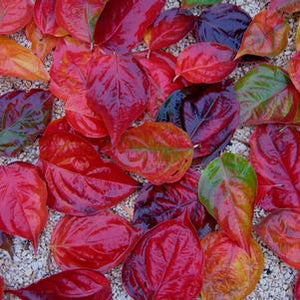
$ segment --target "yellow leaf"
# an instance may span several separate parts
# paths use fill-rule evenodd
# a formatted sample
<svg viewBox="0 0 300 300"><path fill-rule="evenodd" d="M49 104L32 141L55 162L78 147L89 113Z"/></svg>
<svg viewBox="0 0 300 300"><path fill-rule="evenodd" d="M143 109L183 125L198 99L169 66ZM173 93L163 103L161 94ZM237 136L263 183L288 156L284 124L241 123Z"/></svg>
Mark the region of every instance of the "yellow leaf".
<svg viewBox="0 0 300 300"><path fill-rule="evenodd" d="M5 36L0 36L0 75L7 76L18 77L22 79L29 80L41 80L46 82L49 81L50 77L44 66L42 62L38 57L34 55L32 51L20 45L15 41Z"/></svg>

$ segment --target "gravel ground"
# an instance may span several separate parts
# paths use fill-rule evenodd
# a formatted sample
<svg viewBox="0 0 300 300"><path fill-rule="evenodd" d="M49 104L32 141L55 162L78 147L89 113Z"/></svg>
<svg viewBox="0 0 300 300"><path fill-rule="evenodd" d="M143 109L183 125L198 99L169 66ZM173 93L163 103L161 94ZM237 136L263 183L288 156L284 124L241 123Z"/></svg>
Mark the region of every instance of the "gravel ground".
<svg viewBox="0 0 300 300"><path fill-rule="evenodd" d="M63 215L53 211L50 211L48 223L40 239L38 251L35 256L31 243L21 238L17 237L13 238L14 255L12 259L5 251L0 250L0 273L5 279L7 286L11 288L18 288L32 283L42 278L55 273L59 270L49 253L49 246L52 230ZM283 263L260 242L264 253L265 259L265 268L260 281L256 289L247 299L293 299L293 287L295 279L296 271ZM251 128L240 128L236 133L226 151L240 154L247 158L249 155L248 140L252 130ZM46 88L45 84L38 82L30 82L12 78L5 78L0 76L0 95L4 94L12 90L25 89L40 87ZM121 266L106 274L112 279L113 299L116 300L131 299L123 289L120 276ZM294 42L296 18L289 21L292 28L288 48L279 56L272 60L273 63L286 68L287 62L295 51ZM268 0L228 0L224 2L240 5L244 9L252 16L256 14L267 4ZM29 147L18 157L14 159L8 159L4 157L0 157L0 164L6 164L13 161L26 161L35 163L39 155L38 142L33 146ZM137 194L134 194L125 201L114 208L115 212L127 218L129 218ZM181 51L189 45L194 42L194 36L190 35L169 49L174 55L178 55ZM29 48L31 43L27 41L23 31L11 36L21 44ZM64 113L62 103L58 100L55 105L54 110L54 118L60 118ZM240 77L251 68L251 64L238 69L232 76L235 80ZM256 208L255 213L254 223L256 223L265 216L265 211ZM180 3L176 0L169 0L166 8L178 7ZM45 63L48 69L51 67L51 57L49 56ZM194 14L199 14L201 9L193 9Z"/></svg>

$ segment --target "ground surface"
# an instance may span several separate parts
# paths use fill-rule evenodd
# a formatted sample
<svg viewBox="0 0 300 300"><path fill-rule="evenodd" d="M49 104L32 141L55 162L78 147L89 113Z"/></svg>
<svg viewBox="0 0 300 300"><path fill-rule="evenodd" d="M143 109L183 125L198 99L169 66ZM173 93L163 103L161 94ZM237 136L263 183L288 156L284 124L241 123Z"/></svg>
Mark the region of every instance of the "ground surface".
<svg viewBox="0 0 300 300"><path fill-rule="evenodd" d="M62 215L51 210L47 226L40 239L38 251L35 256L32 246L29 242L21 238L15 237L13 241L14 251L14 255L12 260L5 251L0 250L0 273L5 279L6 284L12 288L18 288L32 283L40 279L58 271L57 266L49 254L49 244L52 232L54 227ZM256 289L247 299L293 299L293 288L296 271L284 264L274 255L260 243L264 252L265 260L265 268L260 281ZM227 151L240 154L247 158L249 153L247 142L251 133L251 128L244 128L237 131L231 143L226 149ZM37 82L32 83L27 81L11 78L4 78L0 76L0 95L13 90L26 89L26 90L37 87L42 87L46 88L46 86ZM113 295L113 300L131 299L123 289L120 276L121 266L106 274L112 279ZM294 41L296 18L290 21L292 29L288 48L278 57L271 62L285 68L288 61L295 50ZM240 5L244 9L252 16L256 14L269 2L265 0L229 0L224 2ZM35 163L39 155L38 142L34 146L27 148L25 152L15 159L7 159L0 156L0 164L6 164L13 161L20 160ZM114 209L115 212L128 218L128 208L132 208L136 195L133 195ZM176 55L195 40L190 35L176 45L171 47L170 51ZM17 41L25 46L30 47L30 43L26 40L25 36L22 32L12 35ZM63 115L63 107L59 100L54 107L54 117L58 118ZM235 80L241 76L252 67L248 65L247 67L239 68L232 76ZM257 223L265 214L262 210L256 209L254 223ZM178 0L169 0L166 8L176 7L180 4ZM49 68L51 64L51 56L46 60L46 66ZM199 8L192 11L196 14L200 13Z"/></svg>

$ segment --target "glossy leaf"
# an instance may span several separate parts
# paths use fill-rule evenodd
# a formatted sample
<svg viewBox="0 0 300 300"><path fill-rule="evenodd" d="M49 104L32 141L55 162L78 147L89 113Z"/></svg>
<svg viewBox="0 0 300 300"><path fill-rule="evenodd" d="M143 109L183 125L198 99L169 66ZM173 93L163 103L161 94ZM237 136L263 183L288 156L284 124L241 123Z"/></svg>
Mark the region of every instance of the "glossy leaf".
<svg viewBox="0 0 300 300"><path fill-rule="evenodd" d="M39 89L34 89L27 93L24 91L20 91L10 92L1 96L0 99L0 154L2 155L13 156L19 154L24 147L33 143L39 135L41 135L50 121L52 114L52 105L54 100L54 96L50 92Z"/></svg>
<svg viewBox="0 0 300 300"><path fill-rule="evenodd" d="M271 12L276 11L285 13L290 14L300 11L300 4L299 0L271 0L268 10Z"/></svg>
<svg viewBox="0 0 300 300"><path fill-rule="evenodd" d="M104 212L104 213L92 216L82 217L77 217L65 216L57 225L53 233L50 247L54 258L61 268L68 269L80 267L97 269L103 271L107 271L119 265L130 252L138 237L138 231L132 227L128 221L112 213Z"/></svg>
<svg viewBox="0 0 300 300"><path fill-rule="evenodd" d="M299 124L300 120L300 95L293 85L287 73L279 67L271 65L263 64L254 68L236 83L236 92L241 108L241 123L248 125L256 125L268 123Z"/></svg>
<svg viewBox="0 0 300 300"><path fill-rule="evenodd" d="M91 110L87 104L86 94L87 88L88 67L92 58L92 53L87 45L79 42L69 37L67 37L60 41L56 49L54 56L54 62L51 69L51 75L50 90L58 97L62 99L66 102L66 117L70 125L76 130L85 136L93 138L99 138L108 135L107 131L101 117L92 110ZM72 80L67 80L68 76L72 76Z"/></svg>
<svg viewBox="0 0 300 300"><path fill-rule="evenodd" d="M172 122L177 126L185 130L189 135L194 146L194 158L205 157L215 152L225 141L230 140L239 123L239 104L236 99L233 85L231 81L227 81L215 85L199 86L193 86L177 91L169 97L160 110L157 120L162 121Z"/></svg>
<svg viewBox="0 0 300 300"><path fill-rule="evenodd" d="M0 34L9 34L17 32L23 28L31 21L33 13L33 4L31 0L0 0ZM0 39L0 45L2 42Z"/></svg>
<svg viewBox="0 0 300 300"><path fill-rule="evenodd" d="M4 76L8 76L19 77L19 78L32 81L35 80L49 81L49 75L40 59L34 55L32 51L20 45L14 40L10 39L5 36L0 36L0 75Z"/></svg>
<svg viewBox="0 0 300 300"><path fill-rule="evenodd" d="M279 55L286 47L288 43L288 37L290 28L282 16L276 12L269 14L266 8L256 15L246 31L243 38L242 44L237 54L236 58L246 55L266 56L273 57Z"/></svg>
<svg viewBox="0 0 300 300"><path fill-rule="evenodd" d="M56 6L55 11L58 24L69 32L74 37L84 42L90 43L94 43L94 35L96 24L108 0L56 0Z"/></svg>
<svg viewBox="0 0 300 300"><path fill-rule="evenodd" d="M182 0L182 6L186 8L192 7L197 5L201 5L206 6L215 4L220 2L223 0Z"/></svg>
<svg viewBox="0 0 300 300"><path fill-rule="evenodd" d="M256 202L262 207L267 210L271 210L277 208L285 208L300 207L300 184L299 180L300 176L300 133L296 128L286 127L282 128L281 126L274 125L258 126L250 139L251 153L251 162L256 171L258 179L258 192Z"/></svg>
<svg viewBox="0 0 300 300"><path fill-rule="evenodd" d="M296 46L296 50L299 51L300 51L300 21L299 19L296 33L296 42L295 40Z"/></svg>
<svg viewBox="0 0 300 300"><path fill-rule="evenodd" d="M38 243L38 239L46 224L48 215L46 204L47 198L47 191L45 182L41 178L36 168L30 164L18 162L7 166L0 166L0 229L8 234L21 236L32 241L35 249L37 249Z"/></svg>
<svg viewBox="0 0 300 300"><path fill-rule="evenodd" d="M208 234L201 242L203 249L205 262L203 282L203 287L201 293L201 299L206 300L213 300L217 299L230 300L242 300L254 290L261 276L264 266L264 257L261 249L257 242L252 238L249 240L251 256L221 231Z"/></svg>
<svg viewBox="0 0 300 300"><path fill-rule="evenodd" d="M224 45L208 42L203 42L190 46L180 54L177 60L176 71L175 69L176 75L182 76L187 80L192 83L216 83L221 81L227 77L237 66L237 61L234 61L235 54L236 52Z"/></svg>
<svg viewBox="0 0 300 300"><path fill-rule="evenodd" d="M31 41L32 45L31 49L32 49L33 53L43 61L50 52L55 48L58 41L55 37L48 35L43 35L39 28L35 25L34 21L33 21L26 26L26 36L29 41Z"/></svg>
<svg viewBox="0 0 300 300"><path fill-rule="evenodd" d="M182 10L177 8L173 8L162 12L151 26L147 30L144 36L144 40L148 46L150 50L157 50L163 48L169 47L171 45L176 43L185 37L193 28L195 19L192 14L188 11Z"/></svg>
<svg viewBox="0 0 300 300"><path fill-rule="evenodd" d="M185 218L184 220L175 219L166 221L149 230L142 236L131 253L125 261L122 272L122 281L129 295L136 300L149 299L196 299L201 290L202 284L203 256L199 238L189 219Z"/></svg>
<svg viewBox="0 0 300 300"><path fill-rule="evenodd" d="M191 165L193 154L193 149L192 144L187 134L183 131L170 123L154 122L149 121L138 127L127 130L122 137L119 143L114 150L113 156L119 165L126 170L136 173L143 176L156 186L164 183L172 183L181 179Z"/></svg>
<svg viewBox="0 0 300 300"><path fill-rule="evenodd" d="M148 81L147 77L131 56L114 54L106 55L100 54L96 55L91 64L92 66L88 82L88 90L87 94L88 104L95 112L101 116L109 133L113 144L117 143L121 136L130 125L142 115L146 108L147 103Z"/></svg>
<svg viewBox="0 0 300 300"><path fill-rule="evenodd" d="M217 221L226 234L241 247L249 253L250 249L249 241L251 237L252 227L252 222L255 198L256 194L257 180L255 172L251 165L242 157L238 155L230 153L224 153L221 157L216 159L210 163L202 173L199 183L199 198L201 203L205 206L207 210Z"/></svg>
<svg viewBox="0 0 300 300"><path fill-rule="evenodd" d="M0 231L0 249L4 250L11 256L9 257L13 257L14 252L13 247L13 241L11 236L7 234L2 231ZM0 298L1 300L1 296Z"/></svg>
<svg viewBox="0 0 300 300"><path fill-rule="evenodd" d="M297 90L300 92L300 73L299 69L300 63L300 52L297 52L291 59L289 63L289 67L288 70L290 77L290 78L292 81ZM300 102L300 93L298 98L299 100Z"/></svg>
<svg viewBox="0 0 300 300"><path fill-rule="evenodd" d="M200 174L192 169L189 169L183 178L178 182L171 184L166 184L159 186L154 186L150 184L144 185L135 203L134 215L132 221L135 227L145 230L149 229L164 221L176 218L183 215L187 212L194 226L198 230L204 225L205 217L205 211L203 206L198 202L197 189Z"/></svg>
<svg viewBox="0 0 300 300"><path fill-rule="evenodd" d="M5 290L8 292L15 295L24 300L43 299L56 299L60 300L67 299L104 300L112 300L112 293L110 284L110 280L99 272L91 270L81 269L76 269L78 270L65 271L43 279L26 287L15 290Z"/></svg>
<svg viewBox="0 0 300 300"><path fill-rule="evenodd" d="M166 52L160 51L153 51L148 59L147 55L147 51L143 52L139 52L134 55L135 58L141 66L146 73L148 77L150 85L150 96L148 106L148 110L151 117L155 118L157 114L159 109L162 104L172 92L185 86L184 80L178 79L174 82L175 73L176 59L172 54Z"/></svg>
<svg viewBox="0 0 300 300"><path fill-rule="evenodd" d="M256 232L265 244L282 260L289 265L297 269L300 269L300 243L299 239L300 231L300 210L295 208L291 209L285 208L287 209L280 209L276 210L267 216L256 228Z"/></svg>
<svg viewBox="0 0 300 300"><path fill-rule="evenodd" d="M49 192L48 205L52 208L67 214L76 215L83 215L94 214L98 211L115 205L135 191L137 184L134 180L113 164L102 161L99 155L90 143L80 137L67 133L60 132L56 134L43 136L40 142L40 155L39 166L44 176L47 183Z"/></svg>
<svg viewBox="0 0 300 300"><path fill-rule="evenodd" d="M252 20L248 13L247 13L240 7L236 5L225 3L221 3L223 4L216 5L203 11L200 16L197 23L195 31L196 37L197 42L213 42L221 44L226 45L235 51L238 51L241 45L242 39L247 28Z"/></svg>
<svg viewBox="0 0 300 300"><path fill-rule="evenodd" d="M295 300L299 300L300 298L300 277L299 273L298 273L294 289L294 294Z"/></svg>
<svg viewBox="0 0 300 300"><path fill-rule="evenodd" d="M124 0L120 2L119 0L110 0L107 4L96 26L95 39L96 43L100 44L111 50L122 52L129 52L132 48L136 47L143 37L147 29L154 21L164 6L166 1L164 0Z"/></svg>
<svg viewBox="0 0 300 300"><path fill-rule="evenodd" d="M34 20L36 24L41 31L44 35L46 34L51 35L57 37L62 37L68 35L68 32L57 24L55 12L56 0L36 0L34 6Z"/></svg>

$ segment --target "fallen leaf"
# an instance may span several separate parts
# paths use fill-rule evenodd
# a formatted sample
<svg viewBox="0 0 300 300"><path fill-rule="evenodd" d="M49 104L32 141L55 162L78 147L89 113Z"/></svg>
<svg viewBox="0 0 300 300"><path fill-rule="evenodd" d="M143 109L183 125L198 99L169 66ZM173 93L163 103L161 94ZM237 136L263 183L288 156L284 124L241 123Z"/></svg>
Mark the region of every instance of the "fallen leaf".
<svg viewBox="0 0 300 300"><path fill-rule="evenodd" d="M129 52L132 48L136 47L143 37L147 29L155 20L164 6L166 2L165 0L124 0L120 2L119 0L110 0L107 4L96 26L95 37L95 42L108 49L119 52Z"/></svg>
<svg viewBox="0 0 300 300"><path fill-rule="evenodd" d="M34 55L32 51L20 45L16 41L4 36L0 36L0 74L3 76L7 76L18 77L22 79L34 81L35 80L41 80L46 82L50 79L49 75L44 66L42 62L38 57Z"/></svg>
<svg viewBox="0 0 300 300"><path fill-rule="evenodd" d="M185 218L184 220L169 220L161 223L146 232L140 239L133 250L125 261L122 271L122 280L127 292L132 298L137 299L196 299L200 293L202 285L203 255L198 236L189 219Z"/></svg>
<svg viewBox="0 0 300 300"><path fill-rule="evenodd" d="M34 19L35 23L44 35L50 35L56 37L63 37L69 34L68 33L68 32L57 24L55 9L57 0L36 0L34 6Z"/></svg>
<svg viewBox="0 0 300 300"><path fill-rule="evenodd" d="M5 94L0 97L0 151L1 155L11 156L15 156L19 154L25 146L32 144L38 136L42 134L51 119L52 113L52 105L54 100L54 96L50 92L39 89L34 89L27 93L24 91L16 91Z"/></svg>
<svg viewBox="0 0 300 300"><path fill-rule="evenodd" d="M189 8L197 5L201 5L206 6L215 4L220 2L223 0L182 0L182 7L187 8Z"/></svg>
<svg viewBox="0 0 300 300"><path fill-rule="evenodd" d="M205 210L198 200L197 189L200 174L192 169L189 169L181 180L172 184L165 184L160 186L156 186L149 184L143 186L135 203L134 214L132 221L135 227L145 230L149 229L164 221L177 218L183 215L187 212L197 231L204 225L205 217Z"/></svg>
<svg viewBox="0 0 300 300"><path fill-rule="evenodd" d="M199 183L199 198L201 203L205 206L207 210L217 221L220 226L229 237L250 254L250 245L249 241L251 237L252 227L252 223L257 184L257 180L255 172L251 165L242 157L236 154L228 153L223 153L221 157L216 159L209 164L202 173Z"/></svg>
<svg viewBox="0 0 300 300"><path fill-rule="evenodd" d="M154 22L147 30L144 36L144 41L148 46L150 50L157 50L168 47L176 43L182 39L193 29L195 22L195 17L188 11L176 8L166 10L161 13Z"/></svg>
<svg viewBox="0 0 300 300"><path fill-rule="evenodd" d="M241 123L245 125L258 125L268 123L297 124L300 123L300 95L293 85L287 73L279 67L271 65L263 64L253 69L237 82L235 88L238 101L239 100L241 108Z"/></svg>
<svg viewBox="0 0 300 300"><path fill-rule="evenodd" d="M221 81L227 77L236 67L238 62L234 60L236 52L224 45L208 42L203 42L190 46L179 55L175 71L177 76L181 76L192 83L216 83Z"/></svg>
<svg viewBox="0 0 300 300"><path fill-rule="evenodd" d="M147 105L147 96L149 83L147 78L142 69L138 66L133 57L128 55L110 54L105 55L100 53L99 55L95 55L94 59L91 63L91 70L87 86L88 90L87 94L88 104L96 114L101 116L110 135L113 145L116 145L119 141L121 136L131 124L141 116L145 110Z"/></svg>
<svg viewBox="0 0 300 300"><path fill-rule="evenodd" d="M58 40L58 39L52 36L43 34L33 21L27 25L25 30L27 39L32 43L32 47L31 48L34 54L43 61L49 53L51 53L54 48L56 47Z"/></svg>
<svg viewBox="0 0 300 300"><path fill-rule="evenodd" d="M12 258L14 254L13 244L12 237L9 235L0 230L0 247L1 249L6 251L10 256ZM1 300L1 295L0 298Z"/></svg>
<svg viewBox="0 0 300 300"><path fill-rule="evenodd" d="M56 0L56 5L55 10L57 21L60 26L68 31L74 37L84 42L94 44L94 36L96 24L108 0Z"/></svg>
<svg viewBox="0 0 300 300"><path fill-rule="evenodd" d="M300 269L300 244L299 240L300 230L299 223L300 225L300 210L295 208L291 209L285 208L287 209L280 209L276 210L263 219L261 223L256 226L255 230L258 235L267 246L282 260L287 264L297 269Z"/></svg>
<svg viewBox="0 0 300 300"><path fill-rule="evenodd" d="M107 163L101 160L100 156L89 142L75 135L68 133L61 132L56 134L43 136L40 141L40 157L38 165L45 178L49 190L48 205L54 209L72 215L87 215L94 214L101 210L111 207L123 200L135 191L138 185L136 181L126 174L118 167L112 163Z"/></svg>
<svg viewBox="0 0 300 300"><path fill-rule="evenodd" d="M299 51L300 51L300 21L299 19L296 33L296 42L295 40L296 46L296 50Z"/></svg>
<svg viewBox="0 0 300 300"><path fill-rule="evenodd" d="M7 234L20 236L30 240L33 242L34 249L37 250L39 237L47 222L48 212L46 205L47 199L47 190L46 185L40 176L37 169L33 166L29 164L21 162L17 162L9 165L0 167L0 229Z"/></svg>
<svg viewBox="0 0 300 300"><path fill-rule="evenodd" d="M294 289L294 296L296 300L299 300L300 298L300 277L299 273L298 273Z"/></svg>
<svg viewBox="0 0 300 300"><path fill-rule="evenodd" d="M300 63L300 52L297 52L291 59L289 63L288 70L288 72L293 83L297 90L300 92L300 73L299 69ZM300 100L300 95L298 98L298 103Z"/></svg>
<svg viewBox="0 0 300 300"><path fill-rule="evenodd" d="M245 32L252 20L248 13L246 12L239 6L227 3L222 3L214 6L203 11L200 16L198 20L196 25L195 32L197 42L213 42L221 44L226 45L235 51L239 50Z"/></svg>
<svg viewBox="0 0 300 300"><path fill-rule="evenodd" d="M270 12L277 11L283 13L291 14L296 12L300 11L300 4L299 0L271 0L268 9Z"/></svg>
<svg viewBox="0 0 300 300"><path fill-rule="evenodd" d="M250 156L251 162L257 174L258 180L258 193L256 199L258 205L269 211L278 208L291 208L296 207L300 208L300 187L298 183L300 176L300 132L295 128L287 127L283 127L276 125L267 125L257 127L250 139L250 145L251 149Z"/></svg>
<svg viewBox="0 0 300 300"><path fill-rule="evenodd" d="M131 251L138 237L138 230L134 229L128 221L121 217L108 212L104 212L93 216L81 217L76 217L66 216L60 220L53 233L50 246L52 254L60 267L64 269L81 268L88 268L97 269L104 272L118 266Z"/></svg>
<svg viewBox="0 0 300 300"><path fill-rule="evenodd" d="M249 239L251 257L243 248L240 247L226 235L221 231L209 233L201 242L204 253L205 264L204 266L203 287L201 293L201 299L206 300L213 300L217 299L230 300L244 300L255 288L260 279L264 266L264 257L261 249L257 242L252 238Z"/></svg>
<svg viewBox="0 0 300 300"><path fill-rule="evenodd" d="M144 177L153 184L158 185L165 183L174 183L182 178L190 166L193 155L193 147L189 137L184 131L170 123L156 122L148 121L138 127L127 130L123 135L120 141L113 150L112 156L121 167L127 171L134 172Z"/></svg>
<svg viewBox="0 0 300 300"><path fill-rule="evenodd" d="M27 25L31 21L33 14L33 2L30 0L0 0L0 34L11 34L19 31ZM1 38L0 40L0 44L2 44Z"/></svg>
<svg viewBox="0 0 300 300"><path fill-rule="evenodd" d="M237 54L236 58L246 55L250 55L263 56L273 57L278 55L287 47L290 28L284 17L277 13L276 11L271 14L265 9L264 9L255 16L253 20L250 24L244 35L241 46Z"/></svg>
<svg viewBox="0 0 300 300"><path fill-rule="evenodd" d="M5 292L15 295L24 300L43 299L70 299L99 300L112 300L111 281L99 272L91 270L78 269L74 270L61 272L43 279L26 287L15 290L7 289Z"/></svg>

